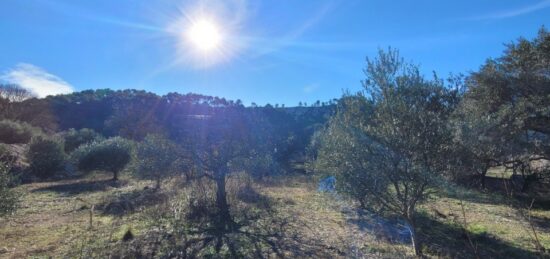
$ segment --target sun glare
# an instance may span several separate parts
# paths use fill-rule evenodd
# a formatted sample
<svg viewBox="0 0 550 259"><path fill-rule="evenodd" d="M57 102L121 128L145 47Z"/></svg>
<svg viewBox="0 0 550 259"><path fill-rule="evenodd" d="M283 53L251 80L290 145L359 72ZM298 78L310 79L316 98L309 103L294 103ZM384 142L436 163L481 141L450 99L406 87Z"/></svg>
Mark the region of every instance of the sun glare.
<svg viewBox="0 0 550 259"><path fill-rule="evenodd" d="M204 52L211 51L216 48L220 45L222 38L218 26L212 22L208 20L200 20L191 24L191 25L187 33L187 36L191 43L200 50Z"/></svg>
<svg viewBox="0 0 550 259"><path fill-rule="evenodd" d="M167 16L166 25L165 30L168 34L175 47L174 60L166 67L171 67L181 64L189 67L201 69L207 68L230 61L238 55L247 45L242 35L242 31L244 19L244 14L241 12L234 13L234 9L240 10L244 7L239 4L224 0L219 0L218 5L205 5L206 1L201 0L194 4L185 5L177 9L175 13Z"/></svg>

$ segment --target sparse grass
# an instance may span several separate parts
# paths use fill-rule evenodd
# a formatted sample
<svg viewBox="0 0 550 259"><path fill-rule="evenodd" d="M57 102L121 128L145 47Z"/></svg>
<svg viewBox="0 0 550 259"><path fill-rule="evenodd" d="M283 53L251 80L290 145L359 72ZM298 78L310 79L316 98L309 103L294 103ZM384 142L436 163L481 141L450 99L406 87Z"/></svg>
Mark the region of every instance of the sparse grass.
<svg viewBox="0 0 550 259"><path fill-rule="evenodd" d="M172 201L152 204L136 203L132 210L125 210L120 214L106 213L100 205L127 198L145 197L151 182L123 179L119 185L109 184L110 175L98 173L77 179L23 185L17 188L24 193L22 207L13 217L0 220L1 258L50 257L102 257L106 251L129 251L147 242L149 237L175 234L169 222L161 219L158 213ZM245 195L236 191L230 199L233 214L240 225L238 232L223 234L225 243L217 254L214 242L205 242L203 248L199 247L195 256L231 256L234 248L240 257L282 257L339 258L347 257L394 258L413 257L412 250L408 244L393 244L376 237L375 233L363 230L357 222L365 219L351 212L350 203L332 195L316 192L317 181L305 176L287 176L250 184L253 190ZM483 258L495 258L516 257L529 258L537 256L528 228L528 222L514 209L507 205L506 197L469 190L462 190L454 195L440 193L429 202L421 206L420 221L420 231L425 242L424 252L430 257L458 258L473 257L464 237L464 228L471 235ZM550 210L536 209L531 212L542 245L550 249ZM183 222L185 234L179 242L183 243L209 236L206 232L202 234L194 234L198 229L189 222ZM175 180L166 184L163 194L169 197L179 197ZM467 226L463 226L460 204L462 198L467 218ZM92 221L93 227L89 229L90 210L92 205L96 205ZM130 231L134 239L123 241L124 237Z"/></svg>
<svg viewBox="0 0 550 259"><path fill-rule="evenodd" d="M512 170L507 170L505 167L501 166L497 166L499 167L494 167L490 168L487 172L487 177L498 178L506 179L510 179L513 173Z"/></svg>

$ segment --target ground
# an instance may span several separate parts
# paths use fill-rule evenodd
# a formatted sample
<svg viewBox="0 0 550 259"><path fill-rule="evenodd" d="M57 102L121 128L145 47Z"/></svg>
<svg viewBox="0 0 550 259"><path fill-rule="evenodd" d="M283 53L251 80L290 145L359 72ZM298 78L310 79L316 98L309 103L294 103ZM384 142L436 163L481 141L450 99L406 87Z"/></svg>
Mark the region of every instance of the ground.
<svg viewBox="0 0 550 259"><path fill-rule="evenodd" d="M107 245L112 248L119 244L136 242L153 231L153 226L163 224L150 219L151 210L156 210L174 194L166 186L161 195L152 191L148 186L153 186L152 182L135 180L125 177L117 184L112 183L108 174L97 173L88 176L60 181L25 184L17 188L23 195L20 209L10 218L0 219L0 258L50 257L86 257L90 243ZM253 186L257 194L253 201L242 202L231 211L242 224L236 234L227 234L228 246L220 249L239 250L226 252L250 257L351 258L363 257L378 258L412 257L412 250L408 244L391 244L383 234L365 226L371 224L373 219L357 210L352 203L332 194L317 192L317 181L308 176L291 176L254 182ZM546 249L550 249L550 209L536 208L527 213L511 206L504 197L473 191L460 190L456 192L439 192L420 208L420 231L425 242L423 250L430 257L443 257L454 258L475 257L475 249L480 258L540 257L533 242L532 224L540 242ZM196 256L215 257L215 249L205 242L201 251L196 251ZM465 206L463 215L461 203Z"/></svg>

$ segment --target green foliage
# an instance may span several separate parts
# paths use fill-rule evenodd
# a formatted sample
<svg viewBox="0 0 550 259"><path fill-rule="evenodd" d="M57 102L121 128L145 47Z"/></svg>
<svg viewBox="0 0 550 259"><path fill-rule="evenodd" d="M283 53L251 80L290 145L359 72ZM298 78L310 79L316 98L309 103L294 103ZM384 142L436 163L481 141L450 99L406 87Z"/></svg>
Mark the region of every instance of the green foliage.
<svg viewBox="0 0 550 259"><path fill-rule="evenodd" d="M65 152L69 153L73 151L83 144L87 144L96 141L100 141L104 138L98 133L91 129L84 128L79 130L71 129L63 134L65 145Z"/></svg>
<svg viewBox="0 0 550 259"><path fill-rule="evenodd" d="M119 137L116 137L101 141L83 145L74 151L72 155L72 159L76 164L79 170L87 172L95 170L99 170L108 171L113 173L113 180L117 180L119 172L124 169L131 159L132 144L126 139Z"/></svg>
<svg viewBox="0 0 550 259"><path fill-rule="evenodd" d="M437 77L432 80L427 80L421 75L417 66L405 63L396 51L391 49L387 52L380 51L378 58L373 60L368 59L365 73L367 78L364 82L365 94L361 93L343 98L339 105L336 115L331 119L322 137L315 168L322 172L335 174L337 181L337 188L342 192L351 196L366 206L395 214L407 220L412 229L416 252L421 253L418 241L414 235L415 206L427 197L429 188L437 184L440 176L445 173L447 152L451 145L451 137L447 124L448 118L457 102L456 91L450 90Z"/></svg>
<svg viewBox="0 0 550 259"><path fill-rule="evenodd" d="M136 149L135 174L140 177L146 179L151 179L156 181L156 189L160 188L161 179L175 173L176 169L175 163L178 158L178 150L175 144L174 144L169 140L159 135L147 135L142 142L138 144Z"/></svg>
<svg viewBox="0 0 550 259"><path fill-rule="evenodd" d="M30 164L29 169L35 175L41 178L46 178L54 176L58 172L64 169L66 157L64 152L62 140L57 138L38 136L32 138L27 153L27 159Z"/></svg>
<svg viewBox="0 0 550 259"><path fill-rule="evenodd" d="M9 166L1 162L0 163L0 217L7 215L13 212L17 207L18 201L19 201L17 192L10 188L13 180L10 174L10 170Z"/></svg>
<svg viewBox="0 0 550 259"><path fill-rule="evenodd" d="M522 38L516 42L508 45L503 56L497 59L490 59L483 65L479 71L472 73L466 82L468 88L461 103L455 114L453 122L455 138L464 151L459 153L465 156L462 161L466 168L465 172L476 172L484 178L488 167L505 164L513 168L528 168L531 159L550 158L550 82L550 34L543 27L536 38L530 41ZM522 170L522 174L530 174Z"/></svg>
<svg viewBox="0 0 550 259"><path fill-rule="evenodd" d="M20 144L20 143L24 144L29 142L33 136L41 133L40 129L32 127L30 124L23 122L19 122L8 120L0 120L0 142L8 144Z"/></svg>
<svg viewBox="0 0 550 259"><path fill-rule="evenodd" d="M0 143L0 163L4 163L8 165L11 165L16 159L16 157L12 154L8 148L9 147L5 144Z"/></svg>

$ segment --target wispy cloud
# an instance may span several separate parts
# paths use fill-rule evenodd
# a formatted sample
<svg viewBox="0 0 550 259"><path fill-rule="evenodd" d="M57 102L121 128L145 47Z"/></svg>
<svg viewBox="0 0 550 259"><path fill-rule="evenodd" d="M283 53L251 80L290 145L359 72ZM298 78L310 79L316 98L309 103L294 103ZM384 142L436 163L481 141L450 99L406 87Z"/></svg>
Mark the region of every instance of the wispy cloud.
<svg viewBox="0 0 550 259"><path fill-rule="evenodd" d="M466 18L466 20L490 20L510 18L519 16L531 13L540 10L550 7L550 0L545 0L534 4L513 9L499 11L487 14L476 16Z"/></svg>
<svg viewBox="0 0 550 259"><path fill-rule="evenodd" d="M0 80L12 83L17 84L35 94L39 97L45 97L49 95L66 94L74 91L71 85L59 77L48 72L40 67L26 63L19 63L12 69L5 72L4 74L0 75Z"/></svg>

